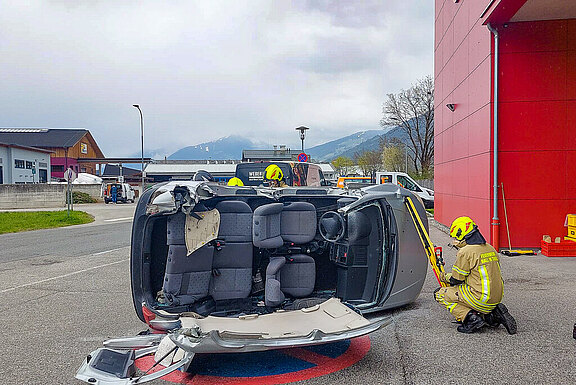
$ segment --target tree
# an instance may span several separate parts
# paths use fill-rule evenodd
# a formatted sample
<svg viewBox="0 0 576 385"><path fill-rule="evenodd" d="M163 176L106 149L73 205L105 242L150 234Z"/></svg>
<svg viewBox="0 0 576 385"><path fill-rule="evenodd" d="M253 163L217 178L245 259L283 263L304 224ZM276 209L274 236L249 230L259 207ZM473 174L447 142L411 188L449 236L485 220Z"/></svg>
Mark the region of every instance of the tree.
<svg viewBox="0 0 576 385"><path fill-rule="evenodd" d="M377 171L381 171L383 169L382 156L382 152L379 150L367 150L355 154L355 158L356 162L361 169L364 175L369 175L375 181Z"/></svg>
<svg viewBox="0 0 576 385"><path fill-rule="evenodd" d="M387 171L393 171L397 172L400 171L404 171L405 165L405 155L404 153L405 149L398 145L389 145L384 147L382 154L383 164Z"/></svg>
<svg viewBox="0 0 576 385"><path fill-rule="evenodd" d="M415 155L413 161L415 170L418 174L425 175L429 174L433 165L434 149L434 133L433 129L434 115L434 103L433 99L434 87L433 79L429 76L418 80L410 88L401 90L398 94L387 94L387 99L383 106L383 117L380 123L383 126L399 126L407 136Z"/></svg>
<svg viewBox="0 0 576 385"><path fill-rule="evenodd" d="M353 160L348 157L342 156L340 156L336 158L331 162L336 171L337 174L341 176L347 176L354 164Z"/></svg>

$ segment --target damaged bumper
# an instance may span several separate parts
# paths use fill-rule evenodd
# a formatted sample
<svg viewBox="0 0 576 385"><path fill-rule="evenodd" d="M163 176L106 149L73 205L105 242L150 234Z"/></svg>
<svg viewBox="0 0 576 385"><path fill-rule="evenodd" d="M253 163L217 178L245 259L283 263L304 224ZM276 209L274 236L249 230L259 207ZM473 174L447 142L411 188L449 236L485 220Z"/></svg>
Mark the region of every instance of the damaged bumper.
<svg viewBox="0 0 576 385"><path fill-rule="evenodd" d="M279 311L275 313L263 315L247 315L236 318L214 317L197 318L182 316L180 320L182 327L166 333L122 338L106 341L105 347L92 352L85 360L77 373L76 378L92 384L107 385L124 385L142 383L154 380L180 368L187 369L196 353L240 353L299 347L329 343L354 338L371 333L391 323L391 318L387 317L368 320L334 298L309 308L292 311ZM150 354L155 354L155 365L163 369L149 374L151 368L141 376L136 375L135 360Z"/></svg>

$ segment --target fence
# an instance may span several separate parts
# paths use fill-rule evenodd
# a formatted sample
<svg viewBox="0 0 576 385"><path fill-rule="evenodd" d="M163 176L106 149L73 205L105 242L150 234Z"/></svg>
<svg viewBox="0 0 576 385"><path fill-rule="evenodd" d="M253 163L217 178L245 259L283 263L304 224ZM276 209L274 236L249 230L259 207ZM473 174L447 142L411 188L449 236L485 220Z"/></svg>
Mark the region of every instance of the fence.
<svg viewBox="0 0 576 385"><path fill-rule="evenodd" d="M434 180L432 179L424 179L420 180L416 180L417 183L423 187L433 190L434 190Z"/></svg>
<svg viewBox="0 0 576 385"><path fill-rule="evenodd" d="M56 208L65 207L66 203L66 184L0 184L0 209L14 209L37 208ZM84 192L95 198L100 200L101 184L77 184L72 187L73 191L77 191Z"/></svg>

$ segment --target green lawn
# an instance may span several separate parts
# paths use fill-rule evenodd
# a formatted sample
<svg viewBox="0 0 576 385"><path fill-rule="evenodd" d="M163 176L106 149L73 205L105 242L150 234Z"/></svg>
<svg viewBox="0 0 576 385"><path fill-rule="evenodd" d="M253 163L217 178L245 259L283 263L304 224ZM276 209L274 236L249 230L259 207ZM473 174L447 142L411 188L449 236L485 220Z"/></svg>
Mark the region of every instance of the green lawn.
<svg viewBox="0 0 576 385"><path fill-rule="evenodd" d="M70 217L67 216L67 210L62 211L49 211L27 212L0 212L0 234L25 231L49 228L53 228L94 222L94 218L90 215L81 211L70 211Z"/></svg>
<svg viewBox="0 0 576 385"><path fill-rule="evenodd" d="M434 215L434 209L426 209L426 211L433 215Z"/></svg>

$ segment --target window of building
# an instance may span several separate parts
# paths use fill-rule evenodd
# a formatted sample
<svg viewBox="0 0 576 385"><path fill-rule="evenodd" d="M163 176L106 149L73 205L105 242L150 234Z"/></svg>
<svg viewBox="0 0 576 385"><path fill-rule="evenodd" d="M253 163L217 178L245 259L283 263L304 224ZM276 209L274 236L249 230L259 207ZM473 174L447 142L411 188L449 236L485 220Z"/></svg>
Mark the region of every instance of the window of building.
<svg viewBox="0 0 576 385"><path fill-rule="evenodd" d="M26 161L26 169L33 169L34 167L34 162L28 161Z"/></svg>
<svg viewBox="0 0 576 385"><path fill-rule="evenodd" d="M80 172L85 173L87 172L85 167L82 167L80 170Z"/></svg>
<svg viewBox="0 0 576 385"><path fill-rule="evenodd" d="M51 165L51 172L64 172L64 166L62 165Z"/></svg>
<svg viewBox="0 0 576 385"><path fill-rule="evenodd" d="M20 169L24 169L25 167L25 161L23 160L15 159L15 168Z"/></svg>

